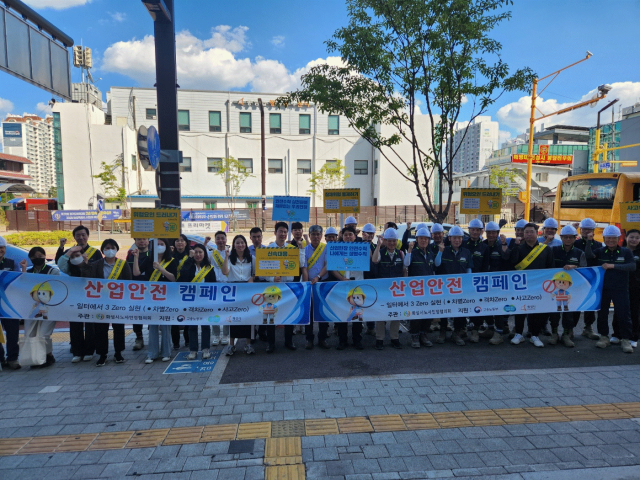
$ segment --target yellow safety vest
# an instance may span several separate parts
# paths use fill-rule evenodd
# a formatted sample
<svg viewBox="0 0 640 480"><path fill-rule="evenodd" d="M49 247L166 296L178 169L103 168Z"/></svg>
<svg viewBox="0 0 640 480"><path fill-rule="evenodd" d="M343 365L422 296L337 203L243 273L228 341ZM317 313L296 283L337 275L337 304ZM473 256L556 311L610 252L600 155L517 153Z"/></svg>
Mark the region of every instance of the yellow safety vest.
<svg viewBox="0 0 640 480"><path fill-rule="evenodd" d="M517 270L524 270L539 256L546 246L545 244L538 244L532 250L525 258L514 267Z"/></svg>
<svg viewBox="0 0 640 480"><path fill-rule="evenodd" d="M191 282L192 283L199 283L203 281L206 276L213 268L210 264L199 271Z"/></svg>
<svg viewBox="0 0 640 480"><path fill-rule="evenodd" d="M161 275L161 274L160 270L154 270L150 277L150 281L158 281ZM164 269L173 261L173 258L169 259L169 260L161 262L160 267Z"/></svg>
<svg viewBox="0 0 640 480"><path fill-rule="evenodd" d="M118 279L119 276L122 271L124 266L126 262L124 260L120 259L116 259L115 263L109 276L108 277L109 280L113 280Z"/></svg>

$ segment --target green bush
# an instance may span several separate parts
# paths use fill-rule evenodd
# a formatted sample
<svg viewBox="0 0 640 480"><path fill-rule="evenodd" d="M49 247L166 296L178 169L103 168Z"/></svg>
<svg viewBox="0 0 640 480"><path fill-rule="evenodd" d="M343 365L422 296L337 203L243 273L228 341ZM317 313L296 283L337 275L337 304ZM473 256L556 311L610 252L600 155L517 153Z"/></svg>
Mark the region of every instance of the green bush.
<svg viewBox="0 0 640 480"><path fill-rule="evenodd" d="M69 242L73 240L72 232L66 231L53 231L51 232L30 232L16 233L5 236L7 243L19 246L58 246L61 238L67 238Z"/></svg>

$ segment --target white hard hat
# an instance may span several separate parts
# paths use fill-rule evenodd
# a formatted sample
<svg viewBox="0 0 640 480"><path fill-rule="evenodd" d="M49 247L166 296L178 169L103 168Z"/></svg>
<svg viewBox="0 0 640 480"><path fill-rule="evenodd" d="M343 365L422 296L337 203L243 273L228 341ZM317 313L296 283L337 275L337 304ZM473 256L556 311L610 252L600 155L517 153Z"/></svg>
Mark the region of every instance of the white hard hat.
<svg viewBox="0 0 640 480"><path fill-rule="evenodd" d="M551 218L547 218L544 222L543 224L543 228L552 228L557 229L558 227L558 223L555 219Z"/></svg>
<svg viewBox="0 0 640 480"><path fill-rule="evenodd" d="M563 227L560 233L561 236L566 235L568 235L577 236L577 232L575 228L574 227L570 225L567 225Z"/></svg>
<svg viewBox="0 0 640 480"><path fill-rule="evenodd" d="M416 231L420 230L422 228L428 228L426 224L427 223L422 222L420 223L418 223L415 228L416 228Z"/></svg>
<svg viewBox="0 0 640 480"><path fill-rule="evenodd" d="M472 219L469 223L469 228L484 228L484 225L482 221L478 219Z"/></svg>
<svg viewBox="0 0 640 480"><path fill-rule="evenodd" d="M454 236L458 236L463 237L464 235L462 228L456 225L457 226L454 226L449 230L448 235L449 237Z"/></svg>
<svg viewBox="0 0 640 480"><path fill-rule="evenodd" d="M354 216L350 216L348 217L347 217L344 223L345 226L350 225L357 225L358 222L357 221Z"/></svg>
<svg viewBox="0 0 640 480"><path fill-rule="evenodd" d="M325 236L330 235L338 235L338 234L337 230L333 227L328 227L325 231Z"/></svg>
<svg viewBox="0 0 640 480"><path fill-rule="evenodd" d="M485 231L500 231L500 227L498 224L498 223L491 221L492 222L488 222L485 227Z"/></svg>
<svg viewBox="0 0 640 480"><path fill-rule="evenodd" d="M442 225L438 223L434 223L431 229L431 233L439 233L444 232L444 229Z"/></svg>
<svg viewBox="0 0 640 480"><path fill-rule="evenodd" d="M519 228L522 229L526 226L528 222L526 221L527 220L521 219L517 221L515 225L515 228Z"/></svg>
<svg viewBox="0 0 640 480"><path fill-rule="evenodd" d="M397 232L396 230L392 228L389 228L385 230L384 235L384 239L387 240L397 240L398 238Z"/></svg>
<svg viewBox="0 0 640 480"><path fill-rule="evenodd" d="M5 247L7 246L7 242L5 238L1 236L0 237L0 247Z"/></svg>
<svg viewBox="0 0 640 480"><path fill-rule="evenodd" d="M619 237L621 236L621 232L619 228L614 225L608 225L608 226L604 228L602 236L605 237Z"/></svg>
<svg viewBox="0 0 640 480"><path fill-rule="evenodd" d="M596 224L594 220L590 218L584 218L580 223L580 228L585 228L594 229L596 228Z"/></svg>
<svg viewBox="0 0 640 480"><path fill-rule="evenodd" d="M369 223L366 223L362 229L363 232L368 233L374 233L376 232L376 228L373 224Z"/></svg>
<svg viewBox="0 0 640 480"><path fill-rule="evenodd" d="M416 237L428 237L430 238L431 236L429 232L428 228L422 228L417 231Z"/></svg>

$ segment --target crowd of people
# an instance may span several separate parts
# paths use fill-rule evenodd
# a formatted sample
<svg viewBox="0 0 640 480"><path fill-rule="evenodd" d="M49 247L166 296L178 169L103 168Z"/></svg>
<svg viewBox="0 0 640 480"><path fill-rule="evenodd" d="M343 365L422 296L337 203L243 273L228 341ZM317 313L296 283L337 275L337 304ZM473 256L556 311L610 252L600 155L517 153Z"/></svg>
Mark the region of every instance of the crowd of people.
<svg viewBox="0 0 640 480"><path fill-rule="evenodd" d="M565 225L558 234L558 222L551 218L545 220L540 237L538 225L521 220L515 225L515 238L508 238L500 232L500 224L473 219L468 225L468 235L457 225L446 232L442 224L416 224L414 239L410 223L400 239L395 223L388 222L379 236L375 225L367 224L359 229L355 217L348 217L340 230L312 225L305 234L302 223L291 223L291 241L287 222L275 223L275 242L263 246L263 231L256 226L250 230L249 241L242 235L236 235L229 246L226 233L221 230L202 244L192 244L184 234L176 239L157 239L157 262L148 238L136 238L125 259L116 258L120 247L114 239L106 239L98 249L89 245L89 230L82 225L72 230L76 246L66 249L66 240L62 240L55 257L58 269L46 264L46 253L40 246L29 250L30 268L25 260L18 265L5 257L6 241L0 236L0 269L37 274L65 274L78 277L159 282L215 283L220 282L323 282L438 275L448 275L556 268L567 270L595 265L605 270L601 307L598 312L569 312L562 288L556 294L557 311L546 313L514 314L514 330L510 331L508 315L502 315L410 320L410 346L414 348L429 347L449 341L461 346L485 338L494 346L506 340L515 346L525 341L525 323L532 345L544 347L541 336L548 336L547 343L574 347L574 330L583 314L582 336L594 340L600 349L619 343L624 353L633 353L640 333L640 267L640 230L627 230L624 245L620 247L621 231L612 224L603 229L603 243L594 240L595 222L587 217L578 225ZM211 346L225 345L224 354L233 355L240 344L247 355L254 354L257 338L266 343L266 353L276 350L276 325L266 324L254 329L252 325L208 326L149 325L146 363L172 360L172 350L179 350L181 337L192 361L201 350L203 359L211 358ZM302 327L284 325L284 347L295 351L294 334L304 334L307 349L319 348L330 349L326 339L333 333L338 337L338 351L350 346L363 350L363 334L375 335L375 349L383 350L388 329L392 348L401 349L399 321L354 322L333 324L313 321L312 311L309 324ZM71 362L92 361L97 353L97 366L103 366L108 362L109 340L109 323L70 322ZM300 269L296 277L257 277L255 273L255 251L265 247L299 248ZM327 269L326 242L367 242L370 246L370 271L331 271ZM0 359L4 368L19 369L19 319L1 319L6 334L7 352L0 343ZM56 323L37 317L25 322L25 336L42 335L46 338L47 351L45 363L34 367L46 367L55 363L50 337ZM124 324L112 324L115 363L124 363L125 333ZM143 325L133 325L136 338L133 350L144 350ZM613 332L609 337L609 309L614 303ZM557 272L558 281L571 281L567 274ZM354 298L362 294L355 285L349 295ZM210 240L215 241L215 249L206 248ZM280 289L274 284L272 293L276 296Z"/></svg>

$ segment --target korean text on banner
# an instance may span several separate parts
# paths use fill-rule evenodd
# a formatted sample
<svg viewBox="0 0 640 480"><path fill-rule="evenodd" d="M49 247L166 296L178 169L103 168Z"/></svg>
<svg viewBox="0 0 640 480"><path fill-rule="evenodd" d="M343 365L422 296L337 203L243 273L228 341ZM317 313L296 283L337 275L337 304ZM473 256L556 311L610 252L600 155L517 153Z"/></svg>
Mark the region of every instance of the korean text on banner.
<svg viewBox="0 0 640 480"><path fill-rule="evenodd" d="M640 229L640 202L622 202L619 204L620 210L620 224L622 228L626 230L635 229Z"/></svg>
<svg viewBox="0 0 640 480"><path fill-rule="evenodd" d="M101 220L112 220L121 218L122 214L122 210L118 209L113 210L104 210L100 212L97 210L60 210L52 211L52 221L97 221L100 213L101 215Z"/></svg>
<svg viewBox="0 0 640 480"><path fill-rule="evenodd" d="M378 321L460 317L472 317L482 315L501 315L539 313L563 311L599 311L604 273L603 269L590 267L571 270L554 269L447 276L408 277L354 281L315 283L313 289L314 321L348 322L355 318L359 321Z"/></svg>
<svg viewBox="0 0 640 480"><path fill-rule="evenodd" d="M280 196L274 196L273 199L272 221L301 222L309 222L310 212L310 197Z"/></svg>
<svg viewBox="0 0 640 480"><path fill-rule="evenodd" d="M502 189L486 188L462 188L460 200L460 213L465 214L500 214L501 209L502 193Z"/></svg>
<svg viewBox="0 0 640 480"><path fill-rule="evenodd" d="M310 288L309 283L205 283L141 282L44 275L2 271L0 275L0 317L5 318L31 319L40 314L52 321L74 321L106 323L177 325L258 325L267 322L271 324L307 324L309 320Z"/></svg>
<svg viewBox="0 0 640 480"><path fill-rule="evenodd" d="M364 242L341 243L335 242L331 242L326 245L327 270L332 271L369 271L370 267L370 247L368 243Z"/></svg>
<svg viewBox="0 0 640 480"><path fill-rule="evenodd" d="M255 250L255 275L261 277L288 276L298 276L300 270L299 249L295 248L260 248Z"/></svg>
<svg viewBox="0 0 640 480"><path fill-rule="evenodd" d="M323 196L323 201L324 213L360 213L360 188L353 188L351 189L324 189Z"/></svg>
<svg viewBox="0 0 640 480"><path fill-rule="evenodd" d="M176 208L132 208L132 223L131 234L132 238L158 238L169 237L174 238L178 237L181 232L181 217L180 210Z"/></svg>
<svg viewBox="0 0 640 480"><path fill-rule="evenodd" d="M223 221L185 221L183 220L181 224L182 233L186 234L189 233L212 234L218 231L224 231L228 233L228 223Z"/></svg>

